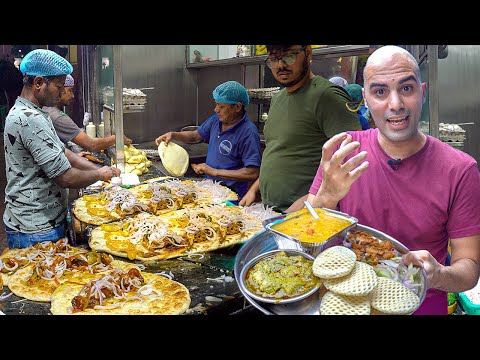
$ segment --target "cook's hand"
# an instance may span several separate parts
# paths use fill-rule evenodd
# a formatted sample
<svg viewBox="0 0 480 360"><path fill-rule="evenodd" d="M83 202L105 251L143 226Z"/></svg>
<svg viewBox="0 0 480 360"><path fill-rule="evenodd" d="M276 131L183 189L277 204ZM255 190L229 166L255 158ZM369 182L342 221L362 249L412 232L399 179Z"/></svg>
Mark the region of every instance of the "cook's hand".
<svg viewBox="0 0 480 360"><path fill-rule="evenodd" d="M196 172L195 173L199 174L198 165L199 164L191 164L192 169ZM203 175L203 174L204 173L200 174Z"/></svg>
<svg viewBox="0 0 480 360"><path fill-rule="evenodd" d="M212 176L216 176L217 174L217 170L209 166L205 163L201 163L199 164L192 164L192 169L198 174L202 175L206 174Z"/></svg>
<svg viewBox="0 0 480 360"><path fill-rule="evenodd" d="M132 140L124 135L124 145L130 145L134 142Z"/></svg>
<svg viewBox="0 0 480 360"><path fill-rule="evenodd" d="M256 193L252 191L247 191L247 192L244 196L239 202L239 206L249 206L255 202L256 198Z"/></svg>
<svg viewBox="0 0 480 360"><path fill-rule="evenodd" d="M110 166L104 166L98 169L100 176L100 180L105 181L109 181L112 177L121 175L120 174L120 169Z"/></svg>
<svg viewBox="0 0 480 360"><path fill-rule="evenodd" d="M156 138L155 142L158 147L163 140L165 143L165 145L169 145L167 144L172 140L173 132L168 132L162 135L157 138Z"/></svg>
<svg viewBox="0 0 480 360"><path fill-rule="evenodd" d="M345 133L341 133L334 136L325 143L322 149L322 157L321 161L322 171L322 182L319 190L315 198L321 197L325 201L329 203L337 203L346 196L350 189L352 184L367 170L369 163L363 160L367 157L367 151L362 151L357 154L344 163L345 158L360 147L359 141L352 141L352 136ZM334 149L340 144L340 147L335 152Z"/></svg>
<svg viewBox="0 0 480 360"><path fill-rule="evenodd" d="M437 288L440 286L439 281L442 280L438 278L437 274L439 274L442 266L427 250L419 250L417 251L411 251L406 254L402 255L402 257L404 264L408 265L411 263L424 269L427 276L427 280L428 288Z"/></svg>

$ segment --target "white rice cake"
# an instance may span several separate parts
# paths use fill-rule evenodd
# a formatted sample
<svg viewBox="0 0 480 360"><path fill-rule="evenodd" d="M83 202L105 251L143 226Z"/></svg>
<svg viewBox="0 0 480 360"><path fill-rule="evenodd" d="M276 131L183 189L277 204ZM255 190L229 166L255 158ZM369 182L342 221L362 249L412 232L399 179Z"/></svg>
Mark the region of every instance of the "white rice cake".
<svg viewBox="0 0 480 360"><path fill-rule="evenodd" d="M333 246L320 253L313 262L312 269L315 276L324 279L329 279L342 277L347 275L354 269L356 261L356 255L352 250L343 246Z"/></svg>
<svg viewBox="0 0 480 360"><path fill-rule="evenodd" d="M328 291L323 297L321 301L320 308L320 315L370 315L371 308L369 298L369 296L345 296L341 295Z"/></svg>
<svg viewBox="0 0 480 360"><path fill-rule="evenodd" d="M356 261L353 271L346 276L340 278L326 279L324 280L324 284L327 289L340 295L353 296L367 296L377 285L378 281L378 277L373 269L371 265L362 262Z"/></svg>
<svg viewBox="0 0 480 360"><path fill-rule="evenodd" d="M409 314L416 310L420 304L420 299L416 294L400 282L384 277L379 277L377 286L372 293L370 301L373 308L387 314L397 314L395 315Z"/></svg>

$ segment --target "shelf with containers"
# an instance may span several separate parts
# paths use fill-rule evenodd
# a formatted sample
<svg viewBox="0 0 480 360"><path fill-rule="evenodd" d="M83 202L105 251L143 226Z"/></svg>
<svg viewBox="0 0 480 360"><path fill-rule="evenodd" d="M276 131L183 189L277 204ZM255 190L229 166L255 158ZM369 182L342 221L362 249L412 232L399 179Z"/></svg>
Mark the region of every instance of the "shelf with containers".
<svg viewBox="0 0 480 360"><path fill-rule="evenodd" d="M194 68L216 66L223 66L235 64L242 64L247 65L262 64L266 58L267 53L265 45L186 45L186 60L185 64L187 68ZM313 53L314 58L318 56L326 56L338 54L342 54L346 56L360 52L368 51L371 45L312 45Z"/></svg>
<svg viewBox="0 0 480 360"><path fill-rule="evenodd" d="M268 119L268 113L270 106L271 100L273 95L280 91L281 87L277 87L265 88L261 88L257 89L253 88L247 89L250 99L250 103L253 105L257 105L257 111L255 121L254 121L260 134L263 134L263 128L265 123Z"/></svg>
<svg viewBox="0 0 480 360"><path fill-rule="evenodd" d="M186 45L186 67L194 67L217 66L221 64L226 65L230 63L235 63L253 60L255 54L254 45Z"/></svg>
<svg viewBox="0 0 480 360"><path fill-rule="evenodd" d="M125 46L117 45L98 45L94 50L93 54L95 66L95 90L96 98L94 102L94 110L100 114L100 116L94 114L94 119L100 119L103 124L103 136L117 135L115 142L115 151L110 152L116 163L123 172L124 165L124 155L123 151L124 147L124 115L139 113L144 113L147 100L147 96L144 90L153 90L155 87L133 88L125 86L124 81L124 74L123 61L125 61L125 53L129 51ZM102 136L99 124L97 123L97 135Z"/></svg>

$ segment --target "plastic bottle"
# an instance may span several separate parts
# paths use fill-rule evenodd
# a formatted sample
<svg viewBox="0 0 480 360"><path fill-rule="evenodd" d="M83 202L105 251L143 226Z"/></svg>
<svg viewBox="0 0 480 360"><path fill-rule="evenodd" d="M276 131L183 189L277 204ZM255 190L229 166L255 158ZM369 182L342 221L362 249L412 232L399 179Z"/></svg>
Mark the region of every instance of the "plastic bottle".
<svg viewBox="0 0 480 360"><path fill-rule="evenodd" d="M71 245L75 246L77 245L76 240L76 236L72 221L71 208L69 205L67 208L67 214L66 218L67 224L67 236L68 240Z"/></svg>
<svg viewBox="0 0 480 360"><path fill-rule="evenodd" d="M96 136L96 126L92 123L94 122L89 122L87 126L86 127L86 132L90 137L95 138Z"/></svg>
<svg viewBox="0 0 480 360"><path fill-rule="evenodd" d="M99 137L104 137L104 122L102 121L98 126L98 133Z"/></svg>
<svg viewBox="0 0 480 360"><path fill-rule="evenodd" d="M87 112L85 114L84 112L83 125L83 126L87 126L90 121L91 117L91 114Z"/></svg>

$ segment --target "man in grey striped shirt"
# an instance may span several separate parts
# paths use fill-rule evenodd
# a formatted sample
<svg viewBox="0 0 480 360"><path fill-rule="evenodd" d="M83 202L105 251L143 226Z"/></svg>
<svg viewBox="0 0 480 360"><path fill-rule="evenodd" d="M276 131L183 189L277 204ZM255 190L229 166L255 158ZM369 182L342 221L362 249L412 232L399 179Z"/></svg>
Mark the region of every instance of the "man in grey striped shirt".
<svg viewBox="0 0 480 360"><path fill-rule="evenodd" d="M73 68L67 60L50 50L38 49L27 54L21 64L20 69L24 75L22 92L6 117L4 136L7 185L5 189L5 210L3 217L6 228L8 247L13 248L27 247L42 241L56 241L65 237L65 222L67 201L66 188L81 188L100 180L106 181L120 173L118 169L107 166L99 168L65 148L55 132L51 119L42 109L43 106L56 106L63 91L66 75L72 72Z"/></svg>

